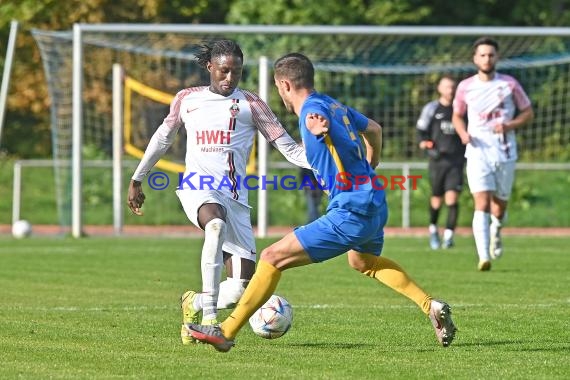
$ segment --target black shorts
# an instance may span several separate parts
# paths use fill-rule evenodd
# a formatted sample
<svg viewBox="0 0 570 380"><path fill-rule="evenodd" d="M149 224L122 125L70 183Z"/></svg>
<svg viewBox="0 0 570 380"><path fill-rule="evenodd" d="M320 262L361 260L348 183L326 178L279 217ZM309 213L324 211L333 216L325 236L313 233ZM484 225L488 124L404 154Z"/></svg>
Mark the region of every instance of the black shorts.
<svg viewBox="0 0 570 380"><path fill-rule="evenodd" d="M432 193L433 196L443 196L445 192L451 190L461 192L463 187L464 179L464 160L451 160L444 158L440 158L436 160L430 160L428 165L429 171L429 175Z"/></svg>

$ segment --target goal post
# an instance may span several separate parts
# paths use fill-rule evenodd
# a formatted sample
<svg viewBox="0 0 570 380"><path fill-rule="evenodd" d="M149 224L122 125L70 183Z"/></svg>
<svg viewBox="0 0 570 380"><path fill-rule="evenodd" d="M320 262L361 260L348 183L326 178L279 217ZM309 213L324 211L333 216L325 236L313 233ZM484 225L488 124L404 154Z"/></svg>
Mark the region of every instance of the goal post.
<svg viewBox="0 0 570 380"><path fill-rule="evenodd" d="M10 26L10 32L6 52L6 57L4 63L3 73L0 88L0 144L2 140L2 132L5 120L5 113L9 88L10 78L12 65L14 58L15 47L18 28L18 22L12 19Z"/></svg>
<svg viewBox="0 0 570 380"><path fill-rule="evenodd" d="M113 231L116 236L121 236L123 229L123 172L122 168L123 160L123 148L124 142L123 138L124 130L123 122L124 114L124 110L123 101L124 97L122 84L124 76L123 70L120 64L114 63L112 69L112 76L113 80L112 87L113 92L112 99L113 114L112 125L112 154L113 176L112 180L113 186Z"/></svg>
<svg viewBox="0 0 570 380"><path fill-rule="evenodd" d="M203 71L195 62L196 49L202 42L221 37L235 39L244 50L245 62L241 87L261 92L263 65L259 64L261 57L267 57L267 67L281 55L294 51L304 52L312 59L316 69L316 87L382 123L385 136L382 160L389 162L416 161L422 157L415 141L415 123L423 105L434 98L437 78L446 73L460 79L473 74L471 44L478 36L491 35L499 41L501 59L498 66L499 71L514 75L521 83L533 101L536 116L532 126L518 131L521 161L548 162L570 161L570 108L567 100L570 93L570 27L505 27L305 26L138 24L76 24L72 31L32 31L42 55L51 101L54 159L73 159L73 171L59 170L56 174L62 206L72 199L72 212L62 211L62 220L72 219L74 236L80 236L82 217L82 193L81 162L85 147L96 147L98 151L110 156L111 124L111 63L120 63L128 74L144 85L172 94L174 87L179 89L206 82ZM296 118L286 113L274 88L267 83L268 102L279 118L297 139ZM269 224L274 213L265 220L262 215L257 221L260 230ZM259 146L258 153L267 146Z"/></svg>

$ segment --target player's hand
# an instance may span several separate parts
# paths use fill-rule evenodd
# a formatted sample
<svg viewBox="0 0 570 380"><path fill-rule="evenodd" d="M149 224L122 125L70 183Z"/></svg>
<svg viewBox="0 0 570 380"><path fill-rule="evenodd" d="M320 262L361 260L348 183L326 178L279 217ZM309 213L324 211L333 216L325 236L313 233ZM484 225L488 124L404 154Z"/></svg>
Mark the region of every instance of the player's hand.
<svg viewBox="0 0 570 380"><path fill-rule="evenodd" d="M145 196L143 192L141 182L137 181L131 180L129 185L128 194L128 199L127 203L130 210L136 215L142 216L143 212L141 209L145 199Z"/></svg>
<svg viewBox="0 0 570 380"><path fill-rule="evenodd" d="M310 133L316 136L319 136L327 133L329 129L329 124L328 120L319 114L313 113L309 113L306 117L305 122L306 126Z"/></svg>
<svg viewBox="0 0 570 380"><path fill-rule="evenodd" d="M433 141L429 140L423 140L425 141L421 141L419 145L420 149L431 149L435 146L434 145Z"/></svg>
<svg viewBox="0 0 570 380"><path fill-rule="evenodd" d="M507 132L508 128L505 124L501 123L497 123L499 124L496 124L493 130L494 133L497 134L503 134L503 133Z"/></svg>
<svg viewBox="0 0 570 380"><path fill-rule="evenodd" d="M471 136L466 132L465 132L459 136L461 140L461 142L465 145L466 145L472 142Z"/></svg>

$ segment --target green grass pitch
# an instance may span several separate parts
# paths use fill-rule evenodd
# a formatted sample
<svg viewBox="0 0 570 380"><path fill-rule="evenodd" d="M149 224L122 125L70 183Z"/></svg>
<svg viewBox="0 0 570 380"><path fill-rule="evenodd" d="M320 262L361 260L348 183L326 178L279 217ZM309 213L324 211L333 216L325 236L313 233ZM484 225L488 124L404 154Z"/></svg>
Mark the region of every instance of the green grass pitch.
<svg viewBox="0 0 570 380"><path fill-rule="evenodd" d="M451 348L438 347L429 319L410 301L349 268L344 255L325 263L286 271L276 292L289 300L294 308L293 326L285 336L274 340L265 340L254 335L247 325L238 336L236 347L224 355L205 345L182 346L179 339L181 317L178 298L186 288L199 289L200 240L177 239L87 238L82 240L37 238L18 241L6 237L0 239L0 378L109 379L195 379L446 379L566 379L570 371L570 276L570 238L534 237L504 237L505 254L488 273L477 272L474 244L471 238L458 238L454 249L446 251L429 251L426 239L387 237L383 255L398 261L429 293L450 302L459 331ZM257 242L259 251L272 240L262 240Z"/></svg>

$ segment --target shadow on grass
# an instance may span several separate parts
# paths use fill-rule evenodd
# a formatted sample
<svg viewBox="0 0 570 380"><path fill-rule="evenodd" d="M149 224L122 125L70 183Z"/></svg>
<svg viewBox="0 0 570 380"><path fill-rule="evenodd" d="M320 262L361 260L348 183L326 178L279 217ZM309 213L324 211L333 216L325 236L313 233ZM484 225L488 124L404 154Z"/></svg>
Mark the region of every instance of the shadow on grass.
<svg viewBox="0 0 570 380"><path fill-rule="evenodd" d="M343 350L346 349L373 349L379 352L385 351L390 352L398 351L403 352L432 352L434 348L422 348L406 346L386 346L386 344L380 343L376 344L360 343L335 343L327 342L317 343L314 342L310 343L301 343L289 344L287 346L303 348L322 348ZM435 349L446 349L436 344L433 344Z"/></svg>
<svg viewBox="0 0 570 380"><path fill-rule="evenodd" d="M519 352L566 352L570 349L570 345L566 342L552 343L549 344L557 345L556 347L552 346L548 347L528 347L534 343L533 341L509 340L511 341L497 341L487 340L487 341L459 343L454 343L453 346L456 347L479 347L477 348L486 347L486 348L493 347L506 347L513 346L510 351Z"/></svg>
<svg viewBox="0 0 570 380"><path fill-rule="evenodd" d="M378 346L373 344L353 343L336 343L324 342L320 343L310 342L312 343L306 342L308 343L300 343L290 344L290 346L297 347L307 347L328 348L345 349L366 348L376 347Z"/></svg>

